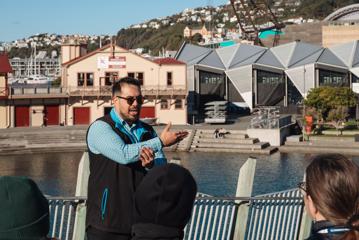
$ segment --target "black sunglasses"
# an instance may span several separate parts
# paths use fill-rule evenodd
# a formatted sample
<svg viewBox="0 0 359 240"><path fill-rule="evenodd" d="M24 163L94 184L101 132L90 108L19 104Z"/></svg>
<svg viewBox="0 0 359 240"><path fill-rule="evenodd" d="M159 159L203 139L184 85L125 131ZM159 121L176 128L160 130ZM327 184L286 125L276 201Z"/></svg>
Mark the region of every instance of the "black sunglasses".
<svg viewBox="0 0 359 240"><path fill-rule="evenodd" d="M144 97L141 95L135 97L131 96L127 97L115 96L118 98L126 100L128 105L131 105L135 102L133 101L137 101L137 103L141 105L142 103L143 105Z"/></svg>

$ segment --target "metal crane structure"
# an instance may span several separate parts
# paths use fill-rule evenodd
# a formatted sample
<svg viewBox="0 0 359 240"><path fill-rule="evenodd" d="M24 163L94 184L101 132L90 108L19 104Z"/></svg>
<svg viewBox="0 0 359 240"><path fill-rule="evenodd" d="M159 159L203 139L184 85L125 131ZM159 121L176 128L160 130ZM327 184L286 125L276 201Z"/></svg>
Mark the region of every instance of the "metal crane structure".
<svg viewBox="0 0 359 240"><path fill-rule="evenodd" d="M257 45L263 45L259 38L259 34L264 31L269 30L275 29L275 34L273 42L273 46L278 45L280 36L281 29L285 27L284 23L280 22L276 16L271 9L270 5L268 4L268 0L230 0L231 5L242 33L242 39L252 41Z"/></svg>

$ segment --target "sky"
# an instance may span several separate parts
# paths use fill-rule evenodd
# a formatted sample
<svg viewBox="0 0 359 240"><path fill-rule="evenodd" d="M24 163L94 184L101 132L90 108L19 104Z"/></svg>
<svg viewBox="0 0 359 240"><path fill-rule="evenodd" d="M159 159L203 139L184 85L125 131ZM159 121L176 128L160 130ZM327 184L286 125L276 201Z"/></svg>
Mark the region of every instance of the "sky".
<svg viewBox="0 0 359 240"><path fill-rule="evenodd" d="M182 11L186 8L193 8L207 6L207 5L216 6L226 4L229 0L128 0L44 0L1 0L0 5L1 12L0 29L0 41L8 42L19 39L25 38L38 33L73 34L81 34L98 35L102 34L115 35L120 28L125 28L133 24L140 23L153 18L169 16Z"/></svg>

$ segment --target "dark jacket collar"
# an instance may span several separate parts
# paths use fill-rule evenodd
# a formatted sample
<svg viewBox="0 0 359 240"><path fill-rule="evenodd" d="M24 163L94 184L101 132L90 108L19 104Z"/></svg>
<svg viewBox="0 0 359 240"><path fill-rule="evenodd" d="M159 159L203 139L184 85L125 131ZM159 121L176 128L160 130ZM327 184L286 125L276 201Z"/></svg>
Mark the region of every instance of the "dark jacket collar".
<svg viewBox="0 0 359 240"><path fill-rule="evenodd" d="M329 240L336 236L341 235L350 230L350 229L345 226L337 226L332 223L328 221L318 221L313 224L311 232L311 236L306 240Z"/></svg>

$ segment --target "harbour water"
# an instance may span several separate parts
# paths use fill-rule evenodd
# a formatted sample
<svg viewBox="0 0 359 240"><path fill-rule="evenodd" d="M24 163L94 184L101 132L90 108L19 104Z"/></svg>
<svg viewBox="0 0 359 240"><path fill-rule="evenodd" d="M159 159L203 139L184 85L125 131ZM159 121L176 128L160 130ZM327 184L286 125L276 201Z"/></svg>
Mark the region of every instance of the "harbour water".
<svg viewBox="0 0 359 240"><path fill-rule="evenodd" d="M45 194L56 196L73 196L75 192L77 175L78 164L82 156L82 152L75 153L55 153L0 156L0 175L7 175L28 176L35 180ZM239 169L250 155L242 154L214 153L204 153L170 152L166 154L168 159L180 159L183 166L189 169L192 173L197 181L200 192L216 196L234 196L236 191L236 187ZM258 159L254 183L253 195L261 194L289 189L296 187L297 183L302 181L305 168L310 162L310 155L297 154L293 153L289 154L277 153L270 156L254 156ZM359 156L352 159L359 164Z"/></svg>

